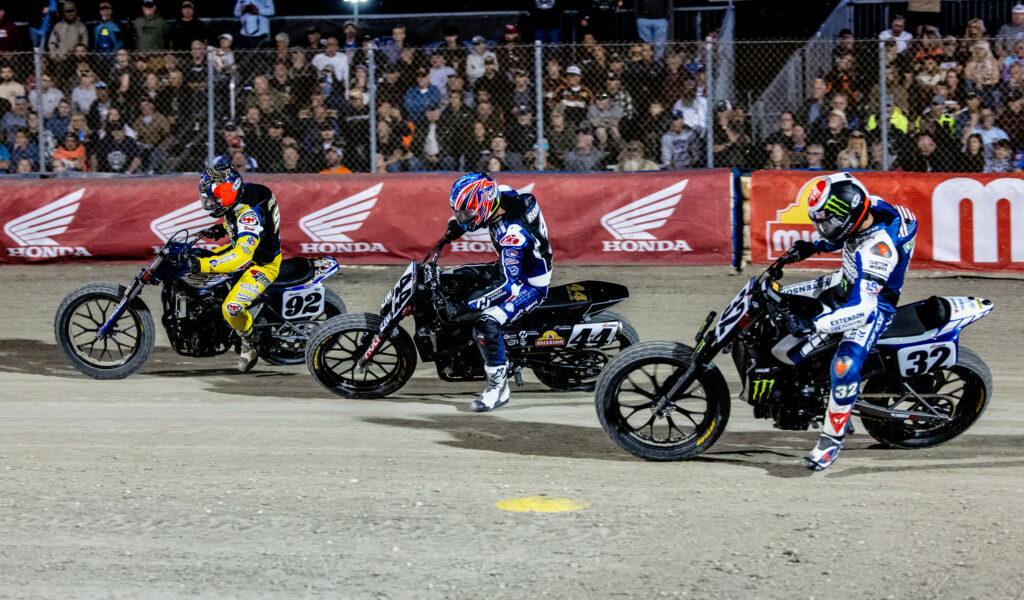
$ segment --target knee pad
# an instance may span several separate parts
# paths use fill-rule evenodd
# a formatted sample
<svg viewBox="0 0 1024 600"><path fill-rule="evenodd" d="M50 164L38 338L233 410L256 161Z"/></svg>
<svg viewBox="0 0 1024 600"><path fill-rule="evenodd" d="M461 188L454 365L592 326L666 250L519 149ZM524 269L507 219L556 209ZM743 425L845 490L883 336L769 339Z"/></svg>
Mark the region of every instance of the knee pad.
<svg viewBox="0 0 1024 600"><path fill-rule="evenodd" d="M474 323L473 332L476 342L486 365L496 366L505 364L506 360L504 343L501 334L501 327L497 320L488 315L484 315Z"/></svg>
<svg viewBox="0 0 1024 600"><path fill-rule="evenodd" d="M862 366L867 355L866 349L856 344L841 343L834 357L830 371L832 387L832 397L836 403L841 405L852 404L856 399L861 379L860 375Z"/></svg>

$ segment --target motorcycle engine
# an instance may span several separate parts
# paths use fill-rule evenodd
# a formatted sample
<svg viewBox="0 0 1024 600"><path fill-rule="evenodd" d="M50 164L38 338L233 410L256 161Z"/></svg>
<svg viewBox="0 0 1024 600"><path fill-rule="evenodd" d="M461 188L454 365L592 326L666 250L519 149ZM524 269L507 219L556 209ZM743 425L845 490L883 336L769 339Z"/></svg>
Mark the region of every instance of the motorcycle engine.
<svg viewBox="0 0 1024 600"><path fill-rule="evenodd" d="M172 347L180 355L194 357L208 357L222 354L231 348L231 331L221 314L221 299L209 290L201 290L197 293L191 293L180 287L172 291L166 287L162 295L163 305L163 314L162 321Z"/></svg>

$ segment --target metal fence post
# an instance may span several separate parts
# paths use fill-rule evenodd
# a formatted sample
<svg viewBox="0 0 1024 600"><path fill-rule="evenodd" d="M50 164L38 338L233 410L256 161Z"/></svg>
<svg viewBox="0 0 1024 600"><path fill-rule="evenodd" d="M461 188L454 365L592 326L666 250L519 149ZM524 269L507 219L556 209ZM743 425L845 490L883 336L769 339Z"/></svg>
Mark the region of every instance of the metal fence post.
<svg viewBox="0 0 1024 600"><path fill-rule="evenodd" d="M214 151L214 74L213 63L214 51L212 47L208 47L207 52L207 117L208 121L207 126L207 165L212 166L215 158Z"/></svg>
<svg viewBox="0 0 1024 600"><path fill-rule="evenodd" d="M713 42L707 39L706 44L706 55L705 64L706 80L705 85L706 107L706 164L707 168L714 168L713 148L714 140L714 118L713 95Z"/></svg>
<svg viewBox="0 0 1024 600"><path fill-rule="evenodd" d="M546 157L544 130L543 93L542 87L543 81L542 46L540 40L535 40L535 53L534 51L535 73L536 119L537 132L536 157L536 171L545 171Z"/></svg>
<svg viewBox="0 0 1024 600"><path fill-rule="evenodd" d="M232 121L236 121L236 101L237 79L237 69L232 69L228 85L229 87L229 106L230 118Z"/></svg>
<svg viewBox="0 0 1024 600"><path fill-rule="evenodd" d="M882 157L882 168L885 172L890 170L890 158L888 138L888 131L889 119L887 97L887 81L886 72L887 68L885 50L885 42L883 41L878 43L879 53L879 78L880 98L879 121L878 125L881 129Z"/></svg>
<svg viewBox="0 0 1024 600"><path fill-rule="evenodd" d="M367 48L368 64L368 72L367 83L369 99L369 153L370 173L376 173L376 155L377 151L376 128L376 86L375 63L375 52L373 47Z"/></svg>
<svg viewBox="0 0 1024 600"><path fill-rule="evenodd" d="M37 109L37 125L38 167L39 174L46 173L46 154L44 144L44 137L45 133L43 107L43 101L41 89L42 71L42 48L37 46L34 50L34 65L36 86L36 90L39 105Z"/></svg>

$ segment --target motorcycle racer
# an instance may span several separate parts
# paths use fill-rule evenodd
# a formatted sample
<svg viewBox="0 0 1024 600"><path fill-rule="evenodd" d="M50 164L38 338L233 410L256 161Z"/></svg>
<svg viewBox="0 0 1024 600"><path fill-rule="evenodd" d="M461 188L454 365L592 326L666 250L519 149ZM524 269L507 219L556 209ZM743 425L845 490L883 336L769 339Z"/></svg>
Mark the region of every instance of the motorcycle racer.
<svg viewBox="0 0 1024 600"><path fill-rule="evenodd" d="M190 259L189 271L205 273L230 273L245 270L228 294L222 306L222 313L226 321L239 334L241 341L238 368L244 372L250 370L257 361L256 340L252 325L254 320L247 309L271 284L279 274L281 262L280 215L274 194L265 185L245 183L232 165L220 164L207 169L201 174L198 187L202 206L213 218L225 217L220 230L210 236L229 235L229 243L213 251Z"/></svg>
<svg viewBox="0 0 1024 600"><path fill-rule="evenodd" d="M861 368L868 354L892 320L914 247L917 225L914 215L907 209L887 203L879 197L870 195L864 185L848 173L838 173L817 178L808 183L800 193L807 199L809 215L821 239L814 242L799 240L794 245L795 263L820 252L833 252L842 248L844 264L838 272L814 280L783 287L782 292L819 298L831 308L813 319L813 333L817 334L804 349L788 353L794 364L830 335L842 335L831 367L831 390L826 416L818 443L803 459L804 467L822 471L834 462L843 446L849 427L849 416L859 392Z"/></svg>
<svg viewBox="0 0 1024 600"><path fill-rule="evenodd" d="M507 404L509 400L508 367L501 330L503 326L520 318L541 304L546 296L551 277L552 253L546 225L535 197L531 194L521 194L509 186L501 185L483 173L470 173L459 178L450 189L450 206L455 216L450 220L446 239L451 242L466 233L486 226L499 259L494 264L459 267L483 278L489 271L499 282L474 293L468 303L469 317L474 323L474 336L484 361L487 384L483 393L470 406L476 412L486 412ZM457 315L462 307L455 307L451 314Z"/></svg>

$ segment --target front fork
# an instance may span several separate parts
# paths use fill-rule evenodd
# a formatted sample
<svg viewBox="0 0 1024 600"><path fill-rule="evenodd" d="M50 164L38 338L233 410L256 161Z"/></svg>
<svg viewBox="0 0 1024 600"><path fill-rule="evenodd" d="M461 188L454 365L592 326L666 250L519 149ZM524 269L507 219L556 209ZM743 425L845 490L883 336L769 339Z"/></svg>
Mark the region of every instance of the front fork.
<svg viewBox="0 0 1024 600"><path fill-rule="evenodd" d="M697 343L691 364L675 382L667 392L656 395L656 402L653 407L655 414L662 414L680 392L688 388L694 380L704 373L709 368L707 357L716 355L718 348L714 347L714 333L708 331L716 315L715 311L711 311L695 337Z"/></svg>
<svg viewBox="0 0 1024 600"><path fill-rule="evenodd" d="M138 296L144 286L152 280L154 273L164 260L163 255L161 254L156 257L148 268L144 268L140 272L128 287L123 295L121 300L111 315L101 327L97 330L96 339L106 336L108 331L113 325L122 315L128 304Z"/></svg>

